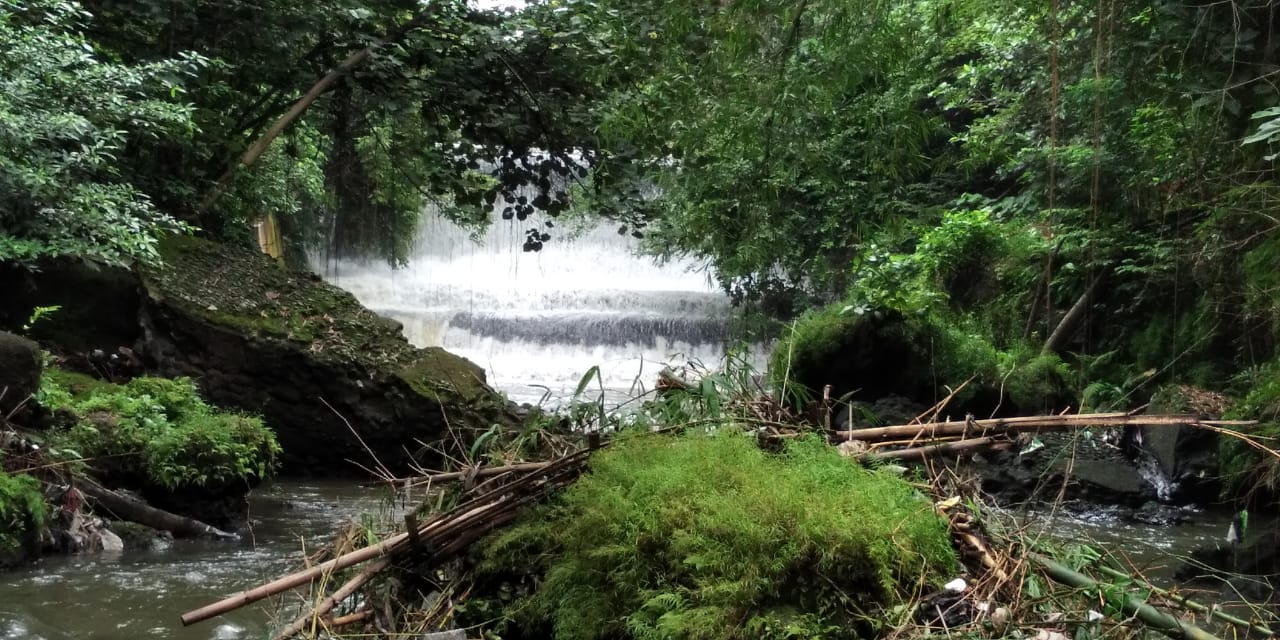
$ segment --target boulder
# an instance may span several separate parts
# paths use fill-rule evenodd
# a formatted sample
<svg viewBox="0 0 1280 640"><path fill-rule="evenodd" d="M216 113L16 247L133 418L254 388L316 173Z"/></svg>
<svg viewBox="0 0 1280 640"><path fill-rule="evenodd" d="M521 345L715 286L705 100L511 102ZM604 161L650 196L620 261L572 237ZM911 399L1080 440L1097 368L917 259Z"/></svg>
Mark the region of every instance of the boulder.
<svg viewBox="0 0 1280 640"><path fill-rule="evenodd" d="M483 368L439 348L418 349L407 342L396 323L366 310L350 295L309 272L287 270L254 249L219 244L191 237L172 237L162 244L165 267L129 270L99 269L84 264L52 263L35 272L2 271L0 283L22 293L0 313L0 327L23 322L37 305L63 307L32 327L35 338L79 368L112 375L111 354L123 354L156 375L193 377L209 402L262 415L281 441L284 474L361 474L358 465L375 470L379 462L397 474L406 471L416 455L443 440L448 432L465 442L470 432L518 422L509 403L486 384Z"/></svg>
<svg viewBox="0 0 1280 640"><path fill-rule="evenodd" d="M929 330L893 311L880 310L861 313L847 312L839 306L832 306L806 314L796 322L790 335L778 343L771 356L769 370L779 388L784 381L805 388L813 398L820 398L825 385L832 385L831 398L840 399L852 393L853 399L872 400L893 395L904 396L913 400L931 400L934 396L934 379L927 346L931 344Z"/></svg>
<svg viewBox="0 0 1280 640"><path fill-rule="evenodd" d="M11 333L0 331L0 416L7 416L21 405L38 390L43 367L43 362L39 345L32 341Z"/></svg>
<svg viewBox="0 0 1280 640"><path fill-rule="evenodd" d="M409 344L395 325L361 306L353 296L308 272L285 270L257 251L182 236L163 243L164 268L141 271L143 339L137 351L159 374L192 376L209 402L261 414L276 432L284 452L282 458L285 473L317 474L352 473L384 465L394 472L403 472L424 448L443 439L450 431L462 440L497 423L517 422L508 402L487 385L482 367L439 348L419 349Z"/></svg>

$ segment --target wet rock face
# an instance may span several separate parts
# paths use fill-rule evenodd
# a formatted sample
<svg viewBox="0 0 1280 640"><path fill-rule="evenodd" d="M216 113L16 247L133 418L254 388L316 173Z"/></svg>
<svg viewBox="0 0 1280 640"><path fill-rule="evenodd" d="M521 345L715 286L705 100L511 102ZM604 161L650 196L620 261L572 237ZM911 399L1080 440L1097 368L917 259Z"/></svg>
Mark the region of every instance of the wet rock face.
<svg viewBox="0 0 1280 640"><path fill-rule="evenodd" d="M38 390L43 364L39 347L35 342L11 333L0 331L0 416L7 416L21 405Z"/></svg>
<svg viewBox="0 0 1280 640"><path fill-rule="evenodd" d="M375 458L394 472L404 472L416 452L443 439L450 429L464 442L472 430L484 431L495 423L513 424L517 421L507 401L487 386L482 368L440 349L417 349L408 343L395 324L367 310L350 295L308 272L284 270L258 251L183 237L163 243L165 268L135 272L55 265L36 274L0 273L0 285L12 280L23 292L21 304L6 305L0 327L24 320L34 306L60 304L63 308L38 324L43 344L100 373L90 357L96 350L107 354L125 353L152 374L192 376L209 402L262 415L284 449L282 473L293 475L364 474L354 463L376 469Z"/></svg>
<svg viewBox="0 0 1280 640"><path fill-rule="evenodd" d="M465 441L469 432L516 421L506 401L487 385L481 367L438 348L418 349L409 344L393 324L362 307L352 296L309 273L283 270L257 252L185 238L165 246L166 269L142 274L145 295L142 318L146 335L142 355L163 375L191 375L211 402L261 414L276 433L283 449L284 474L362 474L356 463L374 470L380 463L395 471L404 471L423 445L441 440L451 428Z"/></svg>

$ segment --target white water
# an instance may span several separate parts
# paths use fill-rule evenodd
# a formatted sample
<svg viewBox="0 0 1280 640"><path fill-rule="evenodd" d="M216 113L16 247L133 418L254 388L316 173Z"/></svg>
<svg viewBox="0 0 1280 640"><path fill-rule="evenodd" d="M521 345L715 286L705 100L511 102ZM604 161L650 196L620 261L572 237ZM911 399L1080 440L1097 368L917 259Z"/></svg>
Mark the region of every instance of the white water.
<svg viewBox="0 0 1280 640"><path fill-rule="evenodd" d="M495 220L477 244L458 226L428 213L408 268L393 270L383 263L340 262L321 269L327 280L353 293L366 307L403 323L405 336L417 346L441 346L486 368L490 383L518 402L539 403L545 393L554 405L570 397L585 373L598 365L607 397L617 399L650 387L662 366L697 362L711 367L719 363L725 351L725 326L731 312L728 298L714 287L707 274L688 261L660 265L635 253L637 241L608 224L571 239L557 227L541 252L523 252L524 231L537 225L536 216L522 222ZM751 359L763 363L762 348Z"/></svg>

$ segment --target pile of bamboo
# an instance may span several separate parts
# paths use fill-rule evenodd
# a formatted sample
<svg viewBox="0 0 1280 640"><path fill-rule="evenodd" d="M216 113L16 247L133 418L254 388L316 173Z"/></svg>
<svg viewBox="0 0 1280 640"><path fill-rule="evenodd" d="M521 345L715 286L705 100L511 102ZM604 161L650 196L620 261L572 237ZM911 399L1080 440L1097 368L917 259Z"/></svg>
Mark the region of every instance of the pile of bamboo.
<svg viewBox="0 0 1280 640"><path fill-rule="evenodd" d="M490 531L516 518L522 507L538 501L577 479L592 451L602 446L598 437L590 437L587 446L548 462L529 462L497 467L481 467L396 481L398 489L427 488L458 481L464 487L456 507L433 515L420 524L412 514L405 518L406 530L377 544L348 553L182 615L183 625L190 625L298 587L324 580L352 566L368 563L362 570L312 605L311 609L275 634L275 640L285 640L305 630L315 633L370 618L372 614L367 608L336 617L330 612L398 560L410 558L416 563L437 564L453 556ZM1192 425L1216 430L1251 422L1208 420L1192 415L1131 415L1126 412L933 422L829 432L832 442L859 443L860 460L910 460L1012 446L1020 435L1092 427ZM957 510L948 514L955 542L993 578L993 584L1007 584L1012 574L1010 558L988 546L973 520Z"/></svg>
<svg viewBox="0 0 1280 640"><path fill-rule="evenodd" d="M328 615L336 606L351 596L382 571L394 565L396 560L410 556L417 562L439 563L453 556L490 531L514 519L522 507L540 500L574 480L581 471L593 447L589 446L550 462L526 464L426 476L415 481L415 486L466 480L469 484L482 476L485 481L465 489L456 507L434 515L420 524L413 515L405 516L406 530L377 544L359 549L181 615L183 625L194 624L298 587L326 578L353 566L368 563L363 570L312 606L310 610L276 633L273 638L283 640L309 628L315 631L366 619L370 615L366 610L335 618Z"/></svg>

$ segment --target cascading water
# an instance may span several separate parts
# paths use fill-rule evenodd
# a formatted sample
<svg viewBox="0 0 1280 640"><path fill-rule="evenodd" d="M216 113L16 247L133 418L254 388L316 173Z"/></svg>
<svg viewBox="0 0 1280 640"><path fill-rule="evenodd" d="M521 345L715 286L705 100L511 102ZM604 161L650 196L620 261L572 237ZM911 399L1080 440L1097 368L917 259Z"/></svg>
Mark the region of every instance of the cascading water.
<svg viewBox="0 0 1280 640"><path fill-rule="evenodd" d="M727 297L688 261L659 264L636 254L636 241L608 224L572 238L556 236L539 252L522 251L526 229L534 223L496 220L477 242L455 224L429 213L418 235L416 249L407 268L393 270L385 264L344 261L324 266L322 273L331 282L353 293L366 307L403 323L405 336L417 346L441 346L486 368L490 383L516 401L538 403L547 394L554 404L571 395L586 372L597 365L608 398L618 400L642 387L649 388L663 364L693 362L715 365L723 358L730 307ZM762 362L761 349L756 348L752 360Z"/></svg>

